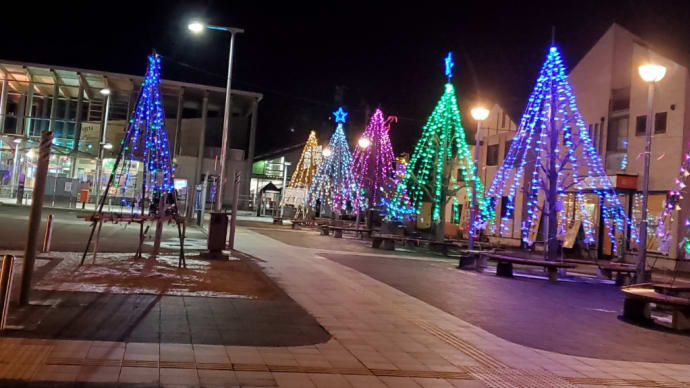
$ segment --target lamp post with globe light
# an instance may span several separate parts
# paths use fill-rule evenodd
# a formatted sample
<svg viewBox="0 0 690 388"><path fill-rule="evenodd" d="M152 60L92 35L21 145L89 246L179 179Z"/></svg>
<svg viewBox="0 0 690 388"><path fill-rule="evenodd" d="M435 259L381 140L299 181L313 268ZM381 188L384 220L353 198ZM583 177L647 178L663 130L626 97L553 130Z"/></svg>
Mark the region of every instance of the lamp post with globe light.
<svg viewBox="0 0 690 388"><path fill-rule="evenodd" d="M478 186L477 183L477 179L479 179L479 158L481 146L480 137L481 122L487 118L489 114L489 110L483 107L476 107L471 110L471 115L477 122L477 129L475 139L475 163L476 173L474 174L471 203L471 210L469 226L469 233L468 250L474 250L474 236L476 231L474 227L477 211L477 196L476 191Z"/></svg>
<svg viewBox="0 0 690 388"><path fill-rule="evenodd" d="M110 102L111 90L108 88L104 88L99 91L105 97L106 101L102 131L101 132L101 138L98 145L99 149L99 154L97 164L97 169L95 187L95 204L97 204L99 199L102 176L103 162L105 149L112 149L112 145L109 147L105 147L110 143L106 143L107 135L107 131L109 116Z"/></svg>
<svg viewBox="0 0 690 388"><path fill-rule="evenodd" d="M656 84L664 78L666 71L664 66L653 64L645 64L640 66L638 70L641 78L648 83L648 93L645 138L644 161L644 171L642 188L643 192L639 240L637 272L636 281L640 283L649 281L649 275L646 269L647 234L647 214L649 183L650 156L651 148L651 138L653 114L654 93Z"/></svg>
<svg viewBox="0 0 690 388"><path fill-rule="evenodd" d="M361 137L358 141L358 146L364 150L366 150L371 144L371 140L365 137ZM355 224L355 228L359 228L359 224L361 216L361 208L357 210ZM371 178L367 176L362 176L363 179L371 181ZM372 154L373 157L373 151L371 154ZM373 191L373 186L372 189Z"/></svg>

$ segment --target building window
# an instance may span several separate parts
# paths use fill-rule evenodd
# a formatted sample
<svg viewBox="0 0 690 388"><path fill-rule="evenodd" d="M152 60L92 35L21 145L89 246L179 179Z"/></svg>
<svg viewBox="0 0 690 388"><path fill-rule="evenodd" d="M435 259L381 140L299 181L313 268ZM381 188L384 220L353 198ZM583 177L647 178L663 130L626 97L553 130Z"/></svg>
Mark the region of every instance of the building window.
<svg viewBox="0 0 690 388"><path fill-rule="evenodd" d="M597 123L595 124L594 125L594 129L593 133L591 137L592 142L598 152L599 147L597 139L599 138L599 124Z"/></svg>
<svg viewBox="0 0 690 388"><path fill-rule="evenodd" d="M487 154L486 165L489 166L496 166L498 163L498 144L493 144L495 145L489 145L487 148Z"/></svg>
<svg viewBox="0 0 690 388"><path fill-rule="evenodd" d="M508 140L510 141L506 141L504 147L504 161L507 156L509 152L510 148L512 144L512 140Z"/></svg>
<svg viewBox="0 0 690 388"><path fill-rule="evenodd" d="M655 114L655 128L654 133L657 134L666 133L667 125L667 112L660 112Z"/></svg>
<svg viewBox="0 0 690 388"><path fill-rule="evenodd" d="M460 224L463 206L462 204L458 203L453 206L454 213L453 216L453 224L459 225Z"/></svg>
<svg viewBox="0 0 690 388"><path fill-rule="evenodd" d="M627 145L628 117L620 117L618 118L612 118L609 122L609 127L607 137L607 151L619 152L627 150Z"/></svg>
<svg viewBox="0 0 690 388"><path fill-rule="evenodd" d="M642 115L643 116L637 116L636 119L636 124L635 135L637 136L641 136L645 135L646 129L646 116Z"/></svg>
<svg viewBox="0 0 690 388"><path fill-rule="evenodd" d="M458 168L457 173L456 180L459 182L464 181L463 174L463 168Z"/></svg>
<svg viewBox="0 0 690 388"><path fill-rule="evenodd" d="M507 114L504 112L502 112L502 123L501 128L505 128L506 126L506 120Z"/></svg>
<svg viewBox="0 0 690 388"><path fill-rule="evenodd" d="M593 124L589 124L588 129L589 137L592 138L593 132Z"/></svg>
<svg viewBox="0 0 690 388"><path fill-rule="evenodd" d="M508 209L508 206L511 205L511 204L508 197L504 195L501 199L501 219L512 219L513 217L512 212L509 217L507 213Z"/></svg>

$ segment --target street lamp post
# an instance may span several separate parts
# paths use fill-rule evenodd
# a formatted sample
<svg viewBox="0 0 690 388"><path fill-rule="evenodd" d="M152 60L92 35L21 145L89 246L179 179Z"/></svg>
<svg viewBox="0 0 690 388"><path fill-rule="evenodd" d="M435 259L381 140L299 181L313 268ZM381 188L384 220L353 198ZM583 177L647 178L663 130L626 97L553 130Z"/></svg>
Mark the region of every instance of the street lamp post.
<svg viewBox="0 0 690 388"><path fill-rule="evenodd" d="M112 148L112 144L109 148L106 147L107 132L107 128L109 116L111 89L105 88L100 90L100 93L106 97L106 103L104 115L103 129L101 132L101 138L98 145L99 147L99 152L97 168L97 175L95 185L95 203L97 203L100 195L100 190L102 175L102 168L104 156L105 149L108 149Z"/></svg>
<svg viewBox="0 0 690 388"><path fill-rule="evenodd" d="M646 268L647 230L647 214L649 183L650 156L651 150L651 139L653 112L654 93L656 84L665 76L666 70L664 66L652 64L646 64L639 67L639 73L642 79L648 83L648 95L645 137L643 184L642 187L643 193L641 213L640 233L639 234L640 241L638 249L638 262L637 266L636 279L638 283L648 282L649 278Z"/></svg>
<svg viewBox="0 0 690 388"><path fill-rule="evenodd" d="M469 233L468 250L474 250L474 237L475 231L474 227L477 211L477 179L479 179L479 158L481 146L480 137L481 122L487 118L490 111L482 107L476 107L471 110L471 115L477 122L477 129L475 139L475 161L476 173L474 174L473 181L471 205L471 210L469 226Z"/></svg>
<svg viewBox="0 0 690 388"><path fill-rule="evenodd" d="M199 22L192 22L187 26L193 33L199 33L206 29L230 32L230 38L228 66L226 89L225 107L223 127L221 154L220 169L220 178L216 195L216 200L214 204L214 209L217 213L221 211L223 198L223 189L225 181L225 168L228 139L230 128L229 122L230 120L231 96L231 84L235 34L245 32L242 29L224 26L205 25Z"/></svg>
<svg viewBox="0 0 690 388"><path fill-rule="evenodd" d="M358 146L364 150L366 150L371 144L371 140L365 137L361 137L358 141ZM359 229L359 224L361 216L361 205L360 207L358 203L358 206L355 223L355 227ZM366 181L371 179L367 176L363 177ZM368 169L365 173L368 175Z"/></svg>

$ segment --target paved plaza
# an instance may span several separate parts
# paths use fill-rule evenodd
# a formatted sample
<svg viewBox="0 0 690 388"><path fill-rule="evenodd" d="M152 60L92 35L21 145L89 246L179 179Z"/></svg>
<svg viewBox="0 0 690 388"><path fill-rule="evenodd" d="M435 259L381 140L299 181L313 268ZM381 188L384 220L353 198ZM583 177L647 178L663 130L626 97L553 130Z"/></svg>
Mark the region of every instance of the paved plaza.
<svg viewBox="0 0 690 388"><path fill-rule="evenodd" d="M193 319L189 322L191 335L184 338L103 338L94 337L28 338L19 334L0 338L0 385L69 386L85 383L99 383L93 386L135 385L146 386L325 387L604 387L609 386L690 387L690 367L686 359L688 336L640 328L621 321L610 310L620 310L619 297L612 296L615 286L586 284L551 284L541 279L497 279L492 275L458 271L448 262L409 255L404 258L361 252L353 254L337 249L312 248L288 244L247 227L238 228L237 248L251 257L299 308L277 314L269 307L271 319L291 316L303 308L305 322L312 318L327 335L300 343L248 344L235 337L217 344L218 338L197 339L193 334L205 326L194 326L212 320L221 340L227 328L218 326L235 320L241 302L228 298L213 301L188 297L163 297L153 308L164 312L167 302L179 311L190 302ZM317 236L315 231L279 232L312 235L329 244L334 238ZM501 287L513 296L503 300L496 300ZM148 296L140 296L142 305L152 305ZM629 342L630 355L620 350ZM107 296L114 304L122 296ZM641 354L641 346L648 347L649 355ZM242 328L260 324L249 321ZM564 317L566 309L577 311ZM566 321L581 312L574 322ZM356 244L346 238L342 244ZM552 343L559 335L565 339ZM513 326L515 337L508 335Z"/></svg>

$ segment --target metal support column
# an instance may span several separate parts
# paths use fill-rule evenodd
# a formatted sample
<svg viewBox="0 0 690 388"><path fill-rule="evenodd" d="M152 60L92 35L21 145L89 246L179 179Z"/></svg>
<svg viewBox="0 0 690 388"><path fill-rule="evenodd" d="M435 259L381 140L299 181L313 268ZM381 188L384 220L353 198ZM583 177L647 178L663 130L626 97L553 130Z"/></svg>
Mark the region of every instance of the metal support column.
<svg viewBox="0 0 690 388"><path fill-rule="evenodd" d="M176 113L175 124L175 136L173 144L173 158L180 154L181 154L182 145L181 136L181 125L182 117L184 102L184 88L181 88L178 95L177 109Z"/></svg>
<svg viewBox="0 0 690 388"><path fill-rule="evenodd" d="M52 132L55 130L55 123L57 111L57 107L59 96L60 91L59 90L59 84L58 79L54 76L54 81L55 83L53 91L50 114L49 119L49 126L48 130Z"/></svg>
<svg viewBox="0 0 690 388"><path fill-rule="evenodd" d="M250 128L250 132L247 156L247 164L245 168L245 178L242 183L243 187L242 194L248 196L250 192L250 183L252 175L252 167L255 153L256 131L258 115L258 105L259 99L255 99L252 103L251 119Z"/></svg>
<svg viewBox="0 0 690 388"><path fill-rule="evenodd" d="M188 190L194 195L196 195L196 185L201 183L201 174L203 166L204 151L205 145L205 135L207 128L208 100L208 91L205 91L202 101L202 109L201 113L202 123L199 138L194 180L190 186L189 184ZM190 208L188 216L190 216L194 210Z"/></svg>
<svg viewBox="0 0 690 388"><path fill-rule="evenodd" d="M82 118L84 86L80 76L80 78L77 98L77 102L75 116L74 143L71 156L70 177L73 178L77 178L77 167L76 169L78 153L79 148L78 148L81 135L82 123Z"/></svg>
<svg viewBox="0 0 690 388"><path fill-rule="evenodd" d="M4 77L2 81L2 90L0 94L0 133L4 132L5 128L6 116L7 101L8 89L9 85L8 84L7 74L4 74Z"/></svg>

